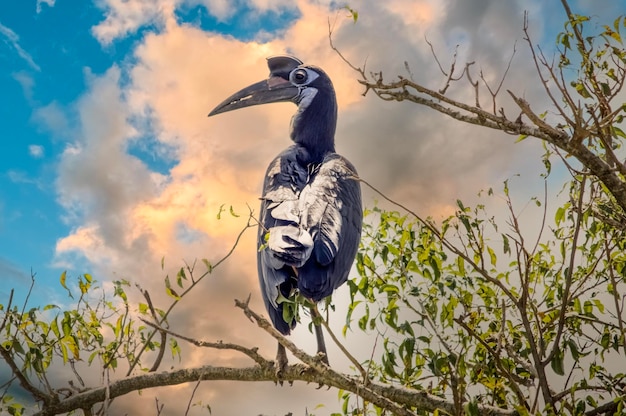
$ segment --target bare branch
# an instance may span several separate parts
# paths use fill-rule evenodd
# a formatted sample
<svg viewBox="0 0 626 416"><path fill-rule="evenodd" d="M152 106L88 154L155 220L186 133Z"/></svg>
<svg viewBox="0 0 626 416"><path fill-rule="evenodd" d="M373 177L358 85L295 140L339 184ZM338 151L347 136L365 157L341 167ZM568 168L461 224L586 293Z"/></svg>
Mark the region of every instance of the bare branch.
<svg viewBox="0 0 626 416"><path fill-rule="evenodd" d="M268 321L249 308L246 302L236 301L236 305L241 308L250 319L276 339L307 365L298 364L288 366L282 374L282 379L289 382L298 381L323 384L354 393L368 401L401 416L412 416L416 415L409 408L431 411L438 410L449 413L454 412L454 403L428 393L390 385L382 385L371 383L365 384L349 376L338 373L329 367L318 357L311 356L300 350L275 329ZM216 380L261 381L276 382L275 368L271 365L256 365L252 367L238 368L207 366L166 372L142 374L112 382L106 386L89 390L73 395L61 401L45 402L40 411L34 416L50 416L70 412L77 409L90 409L93 405L122 396L135 391L164 386L177 385L185 383ZM517 416L517 411L488 406L479 406L480 414L492 416ZM244 347L229 345L230 349L251 352ZM258 359L262 362L271 363L268 359Z"/></svg>
<svg viewBox="0 0 626 416"><path fill-rule="evenodd" d="M329 334L336 345L343 353L352 363L355 367L361 374L363 378L363 382L367 385L368 381L367 373L358 361L347 349L339 340L334 333L330 327L327 320L322 317L318 309L316 303L312 307L320 318L321 323Z"/></svg>
<svg viewBox="0 0 626 416"><path fill-rule="evenodd" d="M513 46L513 51L509 60L505 71L501 78L497 88L493 90L485 78L482 69L480 72L480 77L486 87L491 95L492 99L492 110L493 114L497 113L496 106L497 108L496 98L500 91L507 76L511 66L514 57L516 52L516 41ZM475 88L477 92L478 90L477 84ZM480 105L477 103L477 108Z"/></svg>
<svg viewBox="0 0 626 416"><path fill-rule="evenodd" d="M262 366L271 366L271 362L262 357L258 352L258 348L248 348L232 343L224 343L223 341L213 342L202 341L183 335L171 330L163 328L154 323L141 319L146 324L160 331L162 331L176 338L178 338L188 342L196 346L206 348L211 348L223 350L234 350L242 353L250 358L258 364Z"/></svg>
<svg viewBox="0 0 626 416"><path fill-rule="evenodd" d="M185 412L184 416L188 416L189 412L190 409L192 404L193 398L195 395L195 394L201 383L201 380L198 380L192 391L192 393L188 401L187 407Z"/></svg>
<svg viewBox="0 0 626 416"><path fill-rule="evenodd" d="M11 372L19 382L22 387L31 394L37 400L41 401L45 404L49 404L56 401L56 397L47 394L33 385L19 368L13 358L10 352L2 346L0 346L0 355L4 359L11 370Z"/></svg>
<svg viewBox="0 0 626 416"><path fill-rule="evenodd" d="M152 366L149 370L149 372L153 372L157 370L164 356L166 346L167 336L165 330L160 330L161 340L158 353L156 358ZM159 319L152 302L148 291L139 288L144 297L145 298L153 319L158 323Z"/></svg>
<svg viewBox="0 0 626 416"><path fill-rule="evenodd" d="M351 68L355 71L359 73L363 78L366 78L365 71L367 59L362 68L355 66L347 59L344 56L333 44L332 36L334 29L334 22L331 26L330 19L328 21L328 32L329 42L331 49L335 51L342 60Z"/></svg>

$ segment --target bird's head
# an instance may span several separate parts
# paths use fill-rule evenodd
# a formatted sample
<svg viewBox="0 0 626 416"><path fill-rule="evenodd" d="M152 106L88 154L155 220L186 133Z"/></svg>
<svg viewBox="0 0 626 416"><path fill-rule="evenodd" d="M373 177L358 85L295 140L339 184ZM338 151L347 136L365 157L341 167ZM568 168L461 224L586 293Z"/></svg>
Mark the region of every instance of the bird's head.
<svg viewBox="0 0 626 416"><path fill-rule="evenodd" d="M267 79L253 84L233 94L217 106L210 112L209 116L251 106L276 102L292 102L298 105L298 110L292 120L291 136L293 140L307 148L315 159L329 151L334 151L334 138L337 116L337 107L335 93L331 80L323 70L317 67L303 64L300 60L291 56L281 55L268 58L267 63L271 74Z"/></svg>
<svg viewBox="0 0 626 416"><path fill-rule="evenodd" d="M324 71L314 66L304 65L302 61L294 57L286 55L281 55L268 58L267 63L271 73L268 78L244 88L227 98L210 112L209 116L251 106L269 103L290 101L300 106L308 106L315 96L321 91L334 97L334 91L331 81Z"/></svg>

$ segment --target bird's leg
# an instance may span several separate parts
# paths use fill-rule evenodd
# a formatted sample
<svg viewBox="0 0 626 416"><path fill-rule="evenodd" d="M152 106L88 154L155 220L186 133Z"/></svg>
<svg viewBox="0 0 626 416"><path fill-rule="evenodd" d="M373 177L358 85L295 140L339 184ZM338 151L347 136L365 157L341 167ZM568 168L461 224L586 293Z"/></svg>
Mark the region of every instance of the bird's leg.
<svg viewBox="0 0 626 416"><path fill-rule="evenodd" d="M276 376L278 381L281 385L283 384L282 377L286 369L288 364L288 360L285 347L279 343L278 346L276 358Z"/></svg>
<svg viewBox="0 0 626 416"><path fill-rule="evenodd" d="M327 353L322 329L320 321L322 318L316 306L312 306L310 309L313 320L316 338L317 344L317 352L318 356L321 356L321 360L326 364L329 365L329 362Z"/></svg>

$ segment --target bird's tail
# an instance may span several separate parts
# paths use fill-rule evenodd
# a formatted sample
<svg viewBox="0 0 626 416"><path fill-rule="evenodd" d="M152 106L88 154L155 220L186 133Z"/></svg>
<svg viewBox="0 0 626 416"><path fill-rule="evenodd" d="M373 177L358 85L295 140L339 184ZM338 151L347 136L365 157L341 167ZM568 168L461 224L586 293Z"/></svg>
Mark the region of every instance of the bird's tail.
<svg viewBox="0 0 626 416"><path fill-rule="evenodd" d="M298 268L302 266L307 261L311 254L314 245L312 237L307 231L293 225L271 227L269 230L269 238L267 242L267 249L271 250L272 265L275 269L279 269L286 265Z"/></svg>

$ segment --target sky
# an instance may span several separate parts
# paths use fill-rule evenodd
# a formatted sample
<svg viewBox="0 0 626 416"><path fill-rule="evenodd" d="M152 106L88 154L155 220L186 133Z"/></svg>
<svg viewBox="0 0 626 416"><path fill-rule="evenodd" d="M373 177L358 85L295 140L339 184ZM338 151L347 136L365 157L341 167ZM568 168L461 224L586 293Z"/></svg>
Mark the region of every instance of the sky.
<svg viewBox="0 0 626 416"><path fill-rule="evenodd" d="M517 92L538 108L548 108L546 97L537 84L522 31L523 13L528 10L532 40L549 53L565 16L558 3L535 0L355 0L347 3L360 14L355 24L340 2L328 0L100 0L76 2L64 0L26 0L0 3L0 117L3 133L0 163L0 304L5 302L12 287L23 302L33 274L37 277L29 305L69 304L57 281L65 269L70 277L89 272L104 286L122 277L149 289L158 303L167 301L162 289L164 275L195 259L218 260L230 249L250 207L256 209L265 167L288 144L289 120L295 109L289 102L257 107L207 118L208 112L228 95L267 76L265 57L287 53L323 68L332 77L340 104L336 150L351 160L365 180L424 215L441 218L452 213L457 199L472 202L481 189L500 188L503 180L515 177L513 187L520 202L540 192L540 143L529 140L515 145L515 137L466 125L408 103L385 103L370 94L364 97L355 72L328 46L329 21L334 26L333 41L347 59L390 78L407 74L406 62L416 82L439 89L444 82L426 40L431 42L445 68L458 44L458 62L475 61L490 82L498 83L515 46L513 67L503 86ZM171 318L176 330L204 340L222 339L261 347L269 358L274 354L274 342L255 329L233 306L233 299L252 295L252 306L262 312L255 268L254 232L248 232L230 259L192 294ZM281 389L271 384L204 383L198 393L216 414L304 414L307 409L324 415L340 408L336 393L302 385ZM189 396L193 385L151 391L116 401L117 410L130 413L154 404L155 395L166 405L164 414L181 414L180 393ZM626 13L626 3L612 0L572 0L573 9L599 19ZM234 358L184 347L184 367ZM450 96L471 102L473 98L466 83L452 86ZM298 345L314 347L313 337L304 328L292 335ZM364 205L372 207L380 197L364 189ZM223 205L242 215L216 217ZM338 301L337 328L341 328L343 301ZM502 106L513 115L514 105L503 96ZM226 394L245 395L246 400L226 400ZM347 344L364 342L355 333Z"/></svg>

